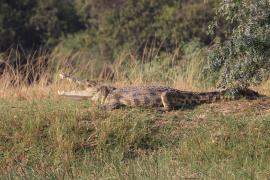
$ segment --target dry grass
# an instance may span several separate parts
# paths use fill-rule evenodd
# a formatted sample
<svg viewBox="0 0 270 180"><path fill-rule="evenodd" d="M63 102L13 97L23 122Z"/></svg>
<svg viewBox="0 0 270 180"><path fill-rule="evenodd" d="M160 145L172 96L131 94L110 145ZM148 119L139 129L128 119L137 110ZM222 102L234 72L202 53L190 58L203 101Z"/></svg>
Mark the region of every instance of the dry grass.
<svg viewBox="0 0 270 180"><path fill-rule="evenodd" d="M59 82L58 73L63 72L82 78L93 79L101 81L101 83L112 83L118 86L150 84L170 86L186 90L200 90L203 88L198 85L198 80L194 78L197 74L195 69L198 68L198 65L188 67L188 73L179 62L177 54L168 54L161 56L150 51L149 54L145 53L141 60L129 53L128 52L120 54L113 64L101 63L94 59L89 59L89 57L83 53L77 53L65 56L56 54L37 53L32 56L22 58L15 52L11 52L11 54L6 56L0 56L0 68L1 72L0 81L0 98L25 100L28 99L56 98L55 95L58 89L72 88L72 85L63 82ZM198 61L196 58L192 63ZM24 60L27 62L20 62ZM114 79L112 81L112 74Z"/></svg>
<svg viewBox="0 0 270 180"><path fill-rule="evenodd" d="M22 101L1 101L0 106L0 151L0 179L7 179L129 179L175 179L194 178L203 179L208 178L235 179L263 179L269 177L270 163L269 141L270 134L269 127L269 103L263 104L257 101L253 103L247 101L222 103L201 106L194 109L180 110L162 114L150 109L125 108L116 110L112 112L106 112L87 101L52 100L44 99L45 100Z"/></svg>

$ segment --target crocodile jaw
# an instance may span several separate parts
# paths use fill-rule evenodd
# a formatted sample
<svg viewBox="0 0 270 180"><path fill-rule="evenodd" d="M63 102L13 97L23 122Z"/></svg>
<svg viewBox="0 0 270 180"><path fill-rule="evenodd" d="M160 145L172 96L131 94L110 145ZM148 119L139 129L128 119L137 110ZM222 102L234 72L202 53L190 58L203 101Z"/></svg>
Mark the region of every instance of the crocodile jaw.
<svg viewBox="0 0 270 180"><path fill-rule="evenodd" d="M63 96L74 98L83 99L90 99L95 102L102 104L104 103L106 98L102 95L100 91L96 91L92 92L88 90L84 90L80 91L58 91L58 95Z"/></svg>
<svg viewBox="0 0 270 180"><path fill-rule="evenodd" d="M82 98L92 98L93 96L94 95L90 92L85 90L81 91L58 91L58 95L63 96L71 97Z"/></svg>

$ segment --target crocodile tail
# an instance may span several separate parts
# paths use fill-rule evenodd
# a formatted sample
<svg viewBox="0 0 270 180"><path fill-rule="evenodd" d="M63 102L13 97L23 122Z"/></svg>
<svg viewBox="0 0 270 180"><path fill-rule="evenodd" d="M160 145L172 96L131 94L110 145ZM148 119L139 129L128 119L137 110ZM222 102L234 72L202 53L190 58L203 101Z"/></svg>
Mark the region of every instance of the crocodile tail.
<svg viewBox="0 0 270 180"><path fill-rule="evenodd" d="M205 103L211 103L221 101L228 101L235 100L235 97L230 95L228 95L227 90L223 90L221 91L215 91L211 92L201 93L197 94L199 95L199 100L200 104Z"/></svg>
<svg viewBox="0 0 270 180"><path fill-rule="evenodd" d="M64 74L60 73L59 75L61 79L66 79L71 82L77 83L77 84L90 87L94 87L97 86L97 82L92 80L82 80L78 78L74 77Z"/></svg>
<svg viewBox="0 0 270 180"><path fill-rule="evenodd" d="M222 101L227 101L231 100L231 97L229 97L225 95L227 93L224 91L215 91L213 92L209 92L207 96L208 97L208 101L209 103L213 102Z"/></svg>
<svg viewBox="0 0 270 180"><path fill-rule="evenodd" d="M220 92L221 99L226 100L224 101L237 100L242 98L251 100L253 99L256 99L260 97L263 97L263 95L261 95L257 92L250 89L232 88L230 89L228 89L221 91Z"/></svg>

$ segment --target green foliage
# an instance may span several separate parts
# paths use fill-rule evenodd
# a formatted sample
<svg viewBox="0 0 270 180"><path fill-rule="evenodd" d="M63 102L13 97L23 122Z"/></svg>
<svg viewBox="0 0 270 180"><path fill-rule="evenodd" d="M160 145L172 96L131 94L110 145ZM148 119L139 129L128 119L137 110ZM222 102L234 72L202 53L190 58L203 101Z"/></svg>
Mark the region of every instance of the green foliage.
<svg viewBox="0 0 270 180"><path fill-rule="evenodd" d="M248 0L240 1L234 0L232 1L225 1L220 4L217 14L227 20L227 22L232 24L231 29L227 29L227 31L232 31L232 33L228 40L223 43L217 43L212 50L208 58L210 66L206 68L213 74L218 74L219 78L218 86L225 87L246 87L253 84L258 84L269 77L270 63L270 10L270 3L266 0L259 1L253 0Z"/></svg>
<svg viewBox="0 0 270 180"><path fill-rule="evenodd" d="M211 41L211 37L207 35L207 30L208 24L213 18L214 12L213 8L215 3L212 0L207 3L202 0L185 1L174 0L170 1L164 0L130 0L124 1L118 0L110 1L110 4L107 0L102 1L88 0L89 1L77 0L76 3L76 7L84 22L89 29L85 32L89 35L87 41L83 41L84 47L88 47L93 54L97 53L105 59L114 59L123 49L128 50L140 55L144 53L145 49L156 48L162 51L171 52L185 43L198 38L202 43L207 44Z"/></svg>
<svg viewBox="0 0 270 180"><path fill-rule="evenodd" d="M1 0L0 7L0 51L4 51L13 46L19 45L25 49L32 49L36 50L45 45L48 48L52 48L57 42L59 37L66 34L75 32L83 28L83 26L80 22L75 10L72 0L48 0L19 0L21 1L13 0Z"/></svg>
<svg viewBox="0 0 270 180"><path fill-rule="evenodd" d="M90 52L96 57L102 60L114 60L118 54L125 50L131 51L135 54L142 55L146 49L157 49L163 52L171 52L180 46L197 38L202 44L209 44L212 38L207 33L208 22L213 21L215 1L213 0L206 1L202 0L173 0L169 1L163 0L129 0L125 1L121 0L75 0L61 1L51 0L47 1L43 0L39 1L35 0L11 1L2 0L0 7L0 40L1 44L0 51L4 51L8 48L20 44L23 49L37 49L41 47L52 49L57 45L57 50L63 50L64 53L68 51L73 52L83 49Z"/></svg>

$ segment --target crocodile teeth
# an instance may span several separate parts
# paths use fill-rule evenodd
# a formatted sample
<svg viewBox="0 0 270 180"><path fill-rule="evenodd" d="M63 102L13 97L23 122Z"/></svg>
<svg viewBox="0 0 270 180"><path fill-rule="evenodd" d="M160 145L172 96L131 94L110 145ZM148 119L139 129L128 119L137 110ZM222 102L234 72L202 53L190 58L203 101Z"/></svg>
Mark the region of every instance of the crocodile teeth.
<svg viewBox="0 0 270 180"><path fill-rule="evenodd" d="M58 95L64 95L65 92L63 91L58 91Z"/></svg>
<svg viewBox="0 0 270 180"><path fill-rule="evenodd" d="M61 73L60 72L59 77L62 79L66 78L65 77L65 75Z"/></svg>

